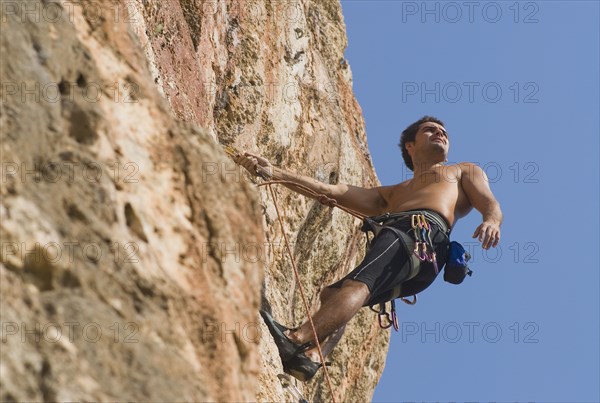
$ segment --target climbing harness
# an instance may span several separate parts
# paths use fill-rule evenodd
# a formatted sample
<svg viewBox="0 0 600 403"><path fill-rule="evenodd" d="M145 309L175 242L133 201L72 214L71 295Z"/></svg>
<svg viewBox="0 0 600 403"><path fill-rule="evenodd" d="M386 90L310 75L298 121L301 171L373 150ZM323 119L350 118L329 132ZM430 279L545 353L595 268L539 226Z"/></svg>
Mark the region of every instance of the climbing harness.
<svg viewBox="0 0 600 403"><path fill-rule="evenodd" d="M431 222L435 223L447 237L449 232L446 225L433 215L425 212L412 213L408 212L392 213L387 213L381 216L365 218L361 231L374 233L374 240L382 230L392 230L401 240L407 254L410 258L410 271L405 281L412 279L419 273L420 263L425 261L433 264L434 270L437 276L439 271L435 249L431 237ZM377 313L380 327L386 329L392 327L397 331L399 330L394 299L399 297L405 304L414 305L418 298L414 294L412 301L403 297L401 284L392 289L390 298L391 312L387 313L385 301L370 307L371 310ZM410 220L413 237L395 227L391 224L400 220ZM414 242L414 248L410 247ZM368 241L367 247L371 246Z"/></svg>
<svg viewBox="0 0 600 403"><path fill-rule="evenodd" d="M302 395L300 391L297 388L291 381L290 377L285 374L278 374L277 376L279 379L283 388L288 389L295 400L299 403L310 403Z"/></svg>

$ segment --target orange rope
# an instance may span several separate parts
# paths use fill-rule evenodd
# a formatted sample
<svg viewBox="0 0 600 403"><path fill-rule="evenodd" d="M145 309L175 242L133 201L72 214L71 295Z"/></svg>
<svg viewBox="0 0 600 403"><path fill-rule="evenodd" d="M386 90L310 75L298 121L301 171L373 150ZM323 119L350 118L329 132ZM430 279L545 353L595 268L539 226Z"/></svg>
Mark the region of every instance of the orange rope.
<svg viewBox="0 0 600 403"><path fill-rule="evenodd" d="M337 207L362 220L366 217L363 214L338 204L336 200L325 195L316 192L306 186L289 181L282 180L270 181L266 181L256 186L262 186L267 185L271 194L284 240L285 246L291 262L294 273L295 279L298 285L313 335L317 348L325 376L332 398L333 403L336 403L335 396L330 376L329 375L314 323L310 314L310 308L300 278L296 265L287 237L281 216L271 184L286 184L294 186L304 191L322 203L330 207ZM224 149L229 155L235 158L241 155L237 150L229 146ZM257 166L257 174L264 179L267 179L266 172L261 171Z"/></svg>
<svg viewBox="0 0 600 403"><path fill-rule="evenodd" d="M272 187L270 182L266 182L270 191L281 228L287 251L290 258L296 281L298 285L307 314L308 319L313 333L319 355L331 395L333 403L335 403L335 396L331 380L328 373L321 347L319 342L317 333L311 316L308 302L302 286L298 272L285 231L284 226L275 197Z"/></svg>
<svg viewBox="0 0 600 403"><path fill-rule="evenodd" d="M363 220L366 216L356 211L346 207L338 204L336 200L327 196L323 194L318 193L309 188L305 186L291 181L281 180L277 180L273 181L266 181L259 184L256 186L261 186L274 184L278 184L291 185L303 190L311 196L316 199L323 204L332 207L337 207L342 210L348 213L361 220Z"/></svg>

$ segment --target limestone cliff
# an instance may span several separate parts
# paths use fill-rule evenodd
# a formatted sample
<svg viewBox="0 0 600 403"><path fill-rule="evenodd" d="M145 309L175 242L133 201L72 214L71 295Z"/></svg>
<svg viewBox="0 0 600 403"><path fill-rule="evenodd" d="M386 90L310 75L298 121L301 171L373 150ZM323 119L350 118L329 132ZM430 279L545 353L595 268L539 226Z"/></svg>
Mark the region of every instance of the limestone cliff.
<svg viewBox="0 0 600 403"><path fill-rule="evenodd" d="M343 57L346 35L339 1L130 1L60 2L30 1L3 3L1 50L2 106L0 110L2 166L0 217L1 221L2 362L0 383L2 400L91 400L288 401L292 398L275 377L282 370L271 339L257 313L260 306L271 308L279 320L296 326L305 315L284 248L271 197L229 161L220 147L226 144L258 153L280 165L324 181L370 186L378 183L369 157L361 111L353 95L350 69ZM320 289L349 271L361 256L364 243L356 219L279 187L275 196L285 212L285 224L307 293L316 308ZM362 311L352 322L332 356L331 372L337 401L368 401L383 369L388 333L378 329L372 313ZM310 400L331 400L321 373L312 382L297 385Z"/></svg>

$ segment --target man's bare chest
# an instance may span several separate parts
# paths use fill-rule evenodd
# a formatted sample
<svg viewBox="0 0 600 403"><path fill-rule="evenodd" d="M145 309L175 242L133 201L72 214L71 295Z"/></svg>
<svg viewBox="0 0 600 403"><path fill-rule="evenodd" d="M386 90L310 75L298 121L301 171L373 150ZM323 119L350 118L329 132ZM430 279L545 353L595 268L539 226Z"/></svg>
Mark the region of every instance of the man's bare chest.
<svg viewBox="0 0 600 403"><path fill-rule="evenodd" d="M395 186L390 195L390 202L394 205L398 205L404 202L425 197L432 197L436 199L457 199L461 191L460 180L456 175L449 175L442 172L434 172L422 175L399 184Z"/></svg>

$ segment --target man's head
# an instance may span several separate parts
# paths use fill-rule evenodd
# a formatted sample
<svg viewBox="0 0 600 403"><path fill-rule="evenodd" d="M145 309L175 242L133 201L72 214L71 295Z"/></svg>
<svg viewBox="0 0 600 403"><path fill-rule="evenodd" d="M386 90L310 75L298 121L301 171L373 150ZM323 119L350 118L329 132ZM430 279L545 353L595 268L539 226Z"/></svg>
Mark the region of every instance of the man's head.
<svg viewBox="0 0 600 403"><path fill-rule="evenodd" d="M429 138L433 136L435 142L438 133L445 133L445 142L446 140L445 150L447 153L447 146L448 142L447 135L444 128L444 123L440 120L431 116L425 116L408 126L401 134L399 146L401 150L404 161L407 167L412 171L414 171L414 167L413 160L409 152L408 148L414 148L417 136L418 135Z"/></svg>

